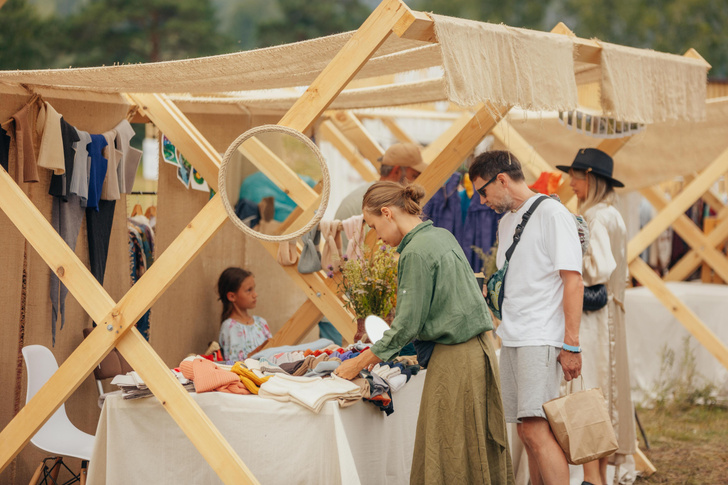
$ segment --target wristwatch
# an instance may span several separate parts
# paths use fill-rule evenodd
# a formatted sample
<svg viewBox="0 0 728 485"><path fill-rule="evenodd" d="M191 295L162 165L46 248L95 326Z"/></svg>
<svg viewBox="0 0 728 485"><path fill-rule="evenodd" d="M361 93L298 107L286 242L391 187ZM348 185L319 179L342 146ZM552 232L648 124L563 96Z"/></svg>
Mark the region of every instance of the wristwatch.
<svg viewBox="0 0 728 485"><path fill-rule="evenodd" d="M582 351L581 347L579 346L572 346L564 343L562 346L562 349L573 353L581 353Z"/></svg>

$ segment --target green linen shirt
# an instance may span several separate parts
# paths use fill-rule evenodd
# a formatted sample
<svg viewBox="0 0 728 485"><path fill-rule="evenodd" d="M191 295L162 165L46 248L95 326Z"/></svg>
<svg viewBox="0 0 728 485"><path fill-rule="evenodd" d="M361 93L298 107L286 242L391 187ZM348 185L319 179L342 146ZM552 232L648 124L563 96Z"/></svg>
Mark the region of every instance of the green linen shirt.
<svg viewBox="0 0 728 485"><path fill-rule="evenodd" d="M397 250L400 254L398 265L398 287L396 312L391 327L371 349L376 356L384 361L391 360L404 346L415 338L445 344L457 344L465 342L485 331L493 329L493 324L484 299L473 272L458 242L448 230L434 227L431 220L420 224L405 235Z"/></svg>

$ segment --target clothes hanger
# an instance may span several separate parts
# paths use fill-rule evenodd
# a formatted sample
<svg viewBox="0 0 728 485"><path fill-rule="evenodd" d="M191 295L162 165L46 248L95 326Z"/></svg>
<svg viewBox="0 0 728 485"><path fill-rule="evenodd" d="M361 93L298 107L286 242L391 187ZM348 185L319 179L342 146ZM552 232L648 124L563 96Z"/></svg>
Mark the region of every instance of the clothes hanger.
<svg viewBox="0 0 728 485"><path fill-rule="evenodd" d="M149 206L146 211L144 215L149 219L153 218L151 217L156 217L156 206Z"/></svg>
<svg viewBox="0 0 728 485"><path fill-rule="evenodd" d="M133 208L132 210L131 217L137 216L143 214L143 210L141 205L137 203Z"/></svg>

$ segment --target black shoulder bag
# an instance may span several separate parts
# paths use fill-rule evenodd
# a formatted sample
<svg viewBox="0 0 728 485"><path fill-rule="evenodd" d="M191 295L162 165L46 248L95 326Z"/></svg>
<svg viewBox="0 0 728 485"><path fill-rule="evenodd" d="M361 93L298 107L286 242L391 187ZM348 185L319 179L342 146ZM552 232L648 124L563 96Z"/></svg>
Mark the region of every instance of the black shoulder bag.
<svg viewBox="0 0 728 485"><path fill-rule="evenodd" d="M503 267L490 276L487 283L487 291L486 302L496 318L500 320L502 318L501 313L505 290L505 279L510 259L517 245L521 238L522 233L528 221L541 202L551 197L543 196L536 200L524 214L521 221L515 230L512 243L506 253L506 259Z"/></svg>

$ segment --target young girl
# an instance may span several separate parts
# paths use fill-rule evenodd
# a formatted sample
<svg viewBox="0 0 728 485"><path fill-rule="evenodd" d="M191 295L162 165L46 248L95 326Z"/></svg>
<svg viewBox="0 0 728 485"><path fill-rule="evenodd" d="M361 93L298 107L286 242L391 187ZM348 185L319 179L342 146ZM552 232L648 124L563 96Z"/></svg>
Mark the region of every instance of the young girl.
<svg viewBox="0 0 728 485"><path fill-rule="evenodd" d="M230 267L223 271L218 280L218 288L219 298L223 305L219 342L225 360L237 360L242 361L272 337L271 332L266 321L261 317L249 315L248 311L256 307L257 296L254 277L251 272L235 267Z"/></svg>

